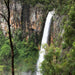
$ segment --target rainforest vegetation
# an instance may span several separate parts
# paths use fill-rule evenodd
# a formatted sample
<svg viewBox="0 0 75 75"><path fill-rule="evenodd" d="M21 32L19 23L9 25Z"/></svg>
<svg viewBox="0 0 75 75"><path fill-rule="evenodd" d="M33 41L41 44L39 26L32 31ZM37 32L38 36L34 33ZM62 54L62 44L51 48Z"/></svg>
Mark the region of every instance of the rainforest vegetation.
<svg viewBox="0 0 75 75"><path fill-rule="evenodd" d="M44 55L45 60L42 62L41 71L42 75L75 75L75 1L73 0L11 0L0 0L0 36L0 75L11 75L11 73L12 72L12 73L12 75L20 75L17 73L22 72L27 72L31 71L33 74L36 70L36 66L39 55L39 50L40 50L39 46L41 46L41 42L44 26L47 14L49 13L47 12L54 10L55 12L54 16L58 15L58 18L62 17L63 15L63 19L61 19L61 24L60 22L59 30L56 28L58 32L59 33L54 32L55 34L55 36L52 35L50 36L51 39L51 36L53 37L52 43L50 38L49 41L50 43L51 44L42 46L45 48L46 52L45 57ZM40 20L34 24L34 21L33 24L35 25L36 29L31 28L30 14L30 8L34 8L35 6L39 8L35 10L35 11L41 8L42 13L43 15L41 21L41 26L35 24L39 24ZM10 21L11 17L11 12L12 4L15 4L14 9L12 9L14 12L14 16L13 14L14 19L13 24L19 25L19 28L18 25L15 29L10 27L12 26L12 25ZM4 31L2 28L2 23L5 23L8 29L7 29L5 34ZM21 10L20 8L21 13L19 14L17 7L17 1L21 6ZM51 34L53 33L52 31L54 30L52 26L50 35ZM56 22L55 21L54 17L52 22ZM11 68L12 68L14 72L13 73L11 70ZM38 29L39 26L40 28L40 30L36 30ZM59 20L57 19L56 19L57 22ZM12 50L13 52L13 57L12 54ZM64 31L63 33L61 32ZM13 61L11 60L14 59ZM12 41L12 45L11 43ZM12 48L13 46L13 50ZM5 9L2 9L3 8ZM53 23L52 24L53 26ZM11 64L12 63L14 64Z"/></svg>
<svg viewBox="0 0 75 75"><path fill-rule="evenodd" d="M59 41L61 40L61 36L59 32L59 36L57 36L58 38L56 39L55 37L54 40L53 44L51 44L49 48L47 45L45 59L42 64L42 71L43 75L75 75L75 2L71 0L61 0L63 1L57 0L60 2L56 4L55 2L54 5L56 5L56 13L60 16L65 15L65 16L62 21L64 32L62 40L63 42L60 43ZM56 34L58 34L57 32Z"/></svg>

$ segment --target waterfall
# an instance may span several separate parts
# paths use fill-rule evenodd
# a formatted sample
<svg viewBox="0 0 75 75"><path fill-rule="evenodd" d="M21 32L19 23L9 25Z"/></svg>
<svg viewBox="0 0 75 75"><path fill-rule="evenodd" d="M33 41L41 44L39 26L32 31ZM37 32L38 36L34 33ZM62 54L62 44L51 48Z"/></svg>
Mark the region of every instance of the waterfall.
<svg viewBox="0 0 75 75"><path fill-rule="evenodd" d="M42 46L43 44L47 44L48 42L48 38L50 31L51 20L53 15L54 11L52 11L48 13L45 24L43 35L41 45L41 48L39 52L39 58L37 62L37 70L36 75L42 75L40 71L41 69L40 70L41 64L43 62L45 53L45 50Z"/></svg>

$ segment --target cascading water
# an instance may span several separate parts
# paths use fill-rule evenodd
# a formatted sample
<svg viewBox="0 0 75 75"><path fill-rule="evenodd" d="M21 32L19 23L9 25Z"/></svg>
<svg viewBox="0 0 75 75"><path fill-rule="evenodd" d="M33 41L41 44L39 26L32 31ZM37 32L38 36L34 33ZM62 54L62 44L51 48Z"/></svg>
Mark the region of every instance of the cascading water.
<svg viewBox="0 0 75 75"><path fill-rule="evenodd" d="M40 71L42 69L40 69L42 61L43 63L45 53L45 49L41 46L44 44L47 44L48 42L48 38L50 29L51 21L54 11L50 11L52 12L49 12L47 17L46 20L44 30L42 39L40 52L39 53L39 58L37 64L37 70L36 75L42 75Z"/></svg>

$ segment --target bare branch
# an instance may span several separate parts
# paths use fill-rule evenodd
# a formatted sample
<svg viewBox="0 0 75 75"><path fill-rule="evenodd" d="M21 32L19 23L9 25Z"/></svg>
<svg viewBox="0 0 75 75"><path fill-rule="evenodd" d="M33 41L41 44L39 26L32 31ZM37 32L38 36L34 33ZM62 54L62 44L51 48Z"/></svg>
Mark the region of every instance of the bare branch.
<svg viewBox="0 0 75 75"><path fill-rule="evenodd" d="M0 14L6 21L7 22L8 22L7 18L5 16L5 14L4 16L1 12Z"/></svg>
<svg viewBox="0 0 75 75"><path fill-rule="evenodd" d="M7 8L8 8L8 0L6 3L6 0L4 0L4 2Z"/></svg>

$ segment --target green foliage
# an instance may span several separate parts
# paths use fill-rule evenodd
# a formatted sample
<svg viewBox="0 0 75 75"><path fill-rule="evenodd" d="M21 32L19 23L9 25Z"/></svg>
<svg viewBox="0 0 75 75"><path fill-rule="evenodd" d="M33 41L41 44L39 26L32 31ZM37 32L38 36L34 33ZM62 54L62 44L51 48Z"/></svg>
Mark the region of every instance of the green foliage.
<svg viewBox="0 0 75 75"><path fill-rule="evenodd" d="M17 31L19 32L14 34L16 34L14 38L14 48L15 52L14 50L15 55L14 53L15 57L15 66L18 70L25 71L30 71L28 70L34 71L35 70L35 66L37 61L38 55L38 49L34 41L35 41L35 36L33 33L32 35L28 40L24 40L26 39L22 40L21 35L21 31ZM19 61L20 61L20 62L19 63ZM18 63L18 64L17 65L17 63ZM18 66L19 65L21 66Z"/></svg>
<svg viewBox="0 0 75 75"><path fill-rule="evenodd" d="M64 37L65 42L70 46L72 46L72 44L75 40L75 29L73 28L71 27L73 26L68 25L70 26L66 26L65 28Z"/></svg>
<svg viewBox="0 0 75 75"><path fill-rule="evenodd" d="M41 69L42 67L42 71L41 71L43 75L54 75L55 69L54 68L54 64L52 60L53 60L53 56L55 55L54 50L55 49L53 45L49 46L51 47L46 46L49 47L45 49L49 49L45 51L47 51L45 56L45 60L43 61L42 65Z"/></svg>
<svg viewBox="0 0 75 75"><path fill-rule="evenodd" d="M3 34L1 27L0 30L0 49L1 47L4 43L5 42L5 38Z"/></svg>
<svg viewBox="0 0 75 75"><path fill-rule="evenodd" d="M71 22L69 22L73 29L74 28L75 30L75 4L73 5L72 5L70 10L68 14L69 16L69 21Z"/></svg>
<svg viewBox="0 0 75 75"><path fill-rule="evenodd" d="M62 49L68 48L67 47L67 45L64 41L62 44Z"/></svg>
<svg viewBox="0 0 75 75"><path fill-rule="evenodd" d="M9 45L5 44L4 44L1 49L0 56L4 57L3 58L3 59L10 54L10 50L11 50Z"/></svg>
<svg viewBox="0 0 75 75"><path fill-rule="evenodd" d="M25 60L26 67L25 68L27 71L30 70L34 71L35 69L36 64L38 56L38 49L35 43L34 44L35 37L34 39L34 35L32 36L31 37L28 41L28 42L25 43L25 47L26 45L24 55L25 57L24 62Z"/></svg>
<svg viewBox="0 0 75 75"><path fill-rule="evenodd" d="M4 65L0 65L0 71L3 71L3 69L5 66Z"/></svg>
<svg viewBox="0 0 75 75"><path fill-rule="evenodd" d="M49 47L44 49L47 49L46 56L45 54L45 59L42 64L42 68L41 66L42 70L43 71L41 71L43 75L68 75L70 73L74 75L75 74L74 70L75 72L75 42L73 42L72 47L70 50L71 51L66 51L64 55L62 56L61 57L62 53L62 50L58 47L54 47L54 45L50 45L50 47L46 46ZM65 56L65 57L64 58L64 56Z"/></svg>
<svg viewBox="0 0 75 75"><path fill-rule="evenodd" d="M10 49L9 41L8 38L4 36L3 32L2 32L2 30L0 29L0 65L3 65L7 67L2 68L7 71L10 70L10 65L11 65L11 49ZM7 65L7 66L6 65Z"/></svg>
<svg viewBox="0 0 75 75"><path fill-rule="evenodd" d="M68 14L69 15L69 19L68 20L65 24L64 30L65 29L64 35L64 39L66 43L70 46L72 46L72 44L75 40L75 6L74 8L75 5L71 6L71 8Z"/></svg>
<svg viewBox="0 0 75 75"><path fill-rule="evenodd" d="M26 42L25 38L23 41L22 39L22 32L20 30L16 30L13 38L14 53L14 59L15 63L14 61L15 68L16 70L25 71L30 71L28 70L34 71L36 67L36 64L38 56L38 49L34 41L35 41L35 37L33 34ZM2 32L2 29L0 32L0 40L1 38L0 43L0 64L2 65L4 65L7 66L2 69L5 71L10 71L11 65L11 51L8 37L5 37Z"/></svg>
<svg viewBox="0 0 75 75"><path fill-rule="evenodd" d="M29 71L30 70L34 71L35 70L35 66L37 61L38 53L38 49L34 43L35 42L30 41L32 42L27 41L29 42L25 42L24 45L26 47L23 48L22 46L22 49L18 49L19 51L20 56L18 57L22 59L21 61L25 63L21 66L23 66L21 69L25 71Z"/></svg>

